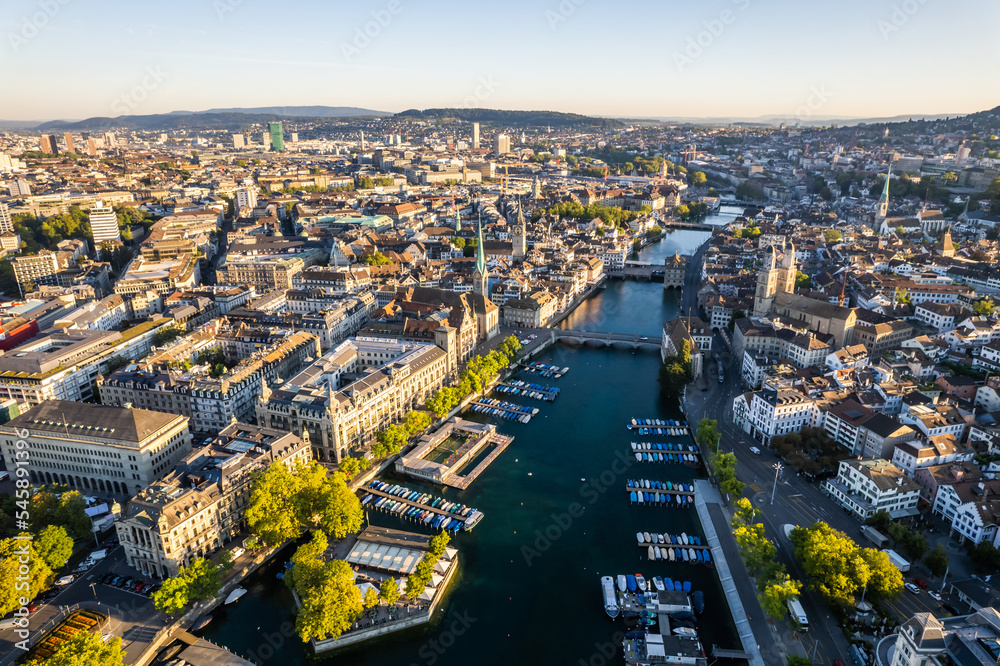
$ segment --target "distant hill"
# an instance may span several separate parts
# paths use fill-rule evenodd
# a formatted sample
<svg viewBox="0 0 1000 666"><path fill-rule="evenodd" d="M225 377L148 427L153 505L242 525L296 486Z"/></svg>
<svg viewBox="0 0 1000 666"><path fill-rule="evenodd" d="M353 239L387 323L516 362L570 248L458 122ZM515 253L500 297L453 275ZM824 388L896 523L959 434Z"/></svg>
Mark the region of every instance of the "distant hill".
<svg viewBox="0 0 1000 666"><path fill-rule="evenodd" d="M300 116L326 118L355 117L368 116L382 117L394 115L390 112L354 107L335 107L321 106L304 106L236 108L213 108L199 113L235 113L258 114L269 114L283 116Z"/></svg>
<svg viewBox="0 0 1000 666"><path fill-rule="evenodd" d="M994 108L965 115L911 117L902 122L888 123L891 133L899 132L901 133L925 131L932 125L934 133L945 133L963 131L983 135L1000 134L1000 106Z"/></svg>
<svg viewBox="0 0 1000 666"><path fill-rule="evenodd" d="M792 126L797 123L806 126L827 125L850 126L862 124L880 124L905 121L916 118L928 120L935 120L954 116L954 114L932 114L924 115L916 114L887 117L856 117L840 118L829 116L817 116L799 117L774 114L752 117L700 117L668 116L638 119L620 118L627 123L648 122L652 120L667 123L702 125L720 125L739 124L747 126L755 125L760 126L778 126L782 123Z"/></svg>
<svg viewBox="0 0 1000 666"><path fill-rule="evenodd" d="M549 111L527 111L469 108L433 108L424 110L412 109L396 114L395 118L441 119L449 118L470 122L477 122L513 126L549 126L558 127L579 126L596 127L612 129L625 126L622 122L612 119L587 116L578 114Z"/></svg>
<svg viewBox="0 0 1000 666"><path fill-rule="evenodd" d="M177 111L161 114L108 117L95 117L77 121L51 121L37 125L34 129L41 131L65 131L122 128L147 131L185 129L237 129L245 125L265 123L285 119L300 121L306 120L319 122L334 118L392 115L386 112L350 107L299 106L295 107L262 107L258 109L215 109L203 112Z"/></svg>

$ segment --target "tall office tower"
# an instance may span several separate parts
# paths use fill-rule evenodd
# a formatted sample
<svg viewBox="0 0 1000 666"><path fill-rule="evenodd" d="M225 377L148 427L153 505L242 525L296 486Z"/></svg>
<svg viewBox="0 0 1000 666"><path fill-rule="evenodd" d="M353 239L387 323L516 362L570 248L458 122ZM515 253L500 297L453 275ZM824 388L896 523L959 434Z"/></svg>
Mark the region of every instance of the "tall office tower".
<svg viewBox="0 0 1000 666"><path fill-rule="evenodd" d="M365 139L363 129L360 133L361 152L364 152L366 149Z"/></svg>
<svg viewBox="0 0 1000 666"><path fill-rule="evenodd" d="M244 148L246 144L244 135L242 133L238 134L232 134L233 146L236 149L240 149Z"/></svg>
<svg viewBox="0 0 1000 666"><path fill-rule="evenodd" d="M293 144L298 142L298 134L294 132L290 134L290 140Z"/></svg>
<svg viewBox="0 0 1000 666"><path fill-rule="evenodd" d="M159 136L159 140L157 140L161 143L166 143L168 140L168 134L166 133L160 133Z"/></svg>
<svg viewBox="0 0 1000 666"><path fill-rule="evenodd" d="M58 154L58 147L55 135L42 135L40 142L41 144L41 152L48 154Z"/></svg>
<svg viewBox="0 0 1000 666"><path fill-rule="evenodd" d="M116 242L120 242L121 238L118 225L117 217L112 207L108 206L104 206L103 202L98 201L90 211L90 222L94 247L99 247L102 243L111 241Z"/></svg>
<svg viewBox="0 0 1000 666"><path fill-rule="evenodd" d="M510 138L504 134L500 134L496 136L494 144L494 152L499 155L502 155L510 152Z"/></svg>
<svg viewBox="0 0 1000 666"><path fill-rule="evenodd" d="M115 136L112 132L104 133L105 148L113 148L117 146L117 141Z"/></svg>
<svg viewBox="0 0 1000 666"><path fill-rule="evenodd" d="M480 124L474 121L472 129L472 149L480 149Z"/></svg>
<svg viewBox="0 0 1000 666"><path fill-rule="evenodd" d="M64 132L64 139L66 148L66 152L71 153L75 153L75 146L73 136L71 132Z"/></svg>
<svg viewBox="0 0 1000 666"><path fill-rule="evenodd" d="M270 137L270 146L271 150L280 152L285 150L284 145L282 123L280 122L270 122L268 126Z"/></svg>
<svg viewBox="0 0 1000 666"><path fill-rule="evenodd" d="M262 134L262 145L266 151L270 145L270 135L269 131L265 130Z"/></svg>
<svg viewBox="0 0 1000 666"><path fill-rule="evenodd" d="M97 146L96 142L94 138L87 138L87 152L89 156L96 157L97 155Z"/></svg>
<svg viewBox="0 0 1000 666"><path fill-rule="evenodd" d="M14 232L12 219L6 204L0 202L0 233Z"/></svg>

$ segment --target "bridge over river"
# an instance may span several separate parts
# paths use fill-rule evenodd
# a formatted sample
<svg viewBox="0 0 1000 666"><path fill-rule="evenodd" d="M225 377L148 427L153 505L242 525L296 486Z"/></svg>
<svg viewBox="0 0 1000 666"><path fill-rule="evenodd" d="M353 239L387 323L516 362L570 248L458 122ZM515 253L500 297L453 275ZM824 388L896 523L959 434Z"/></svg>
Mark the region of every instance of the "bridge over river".
<svg viewBox="0 0 1000 666"><path fill-rule="evenodd" d="M635 334L567 329L549 329L552 341L555 342L560 340L572 344L591 344L599 346L611 346L615 344L622 344L637 348L644 346L659 348L661 343L659 338Z"/></svg>

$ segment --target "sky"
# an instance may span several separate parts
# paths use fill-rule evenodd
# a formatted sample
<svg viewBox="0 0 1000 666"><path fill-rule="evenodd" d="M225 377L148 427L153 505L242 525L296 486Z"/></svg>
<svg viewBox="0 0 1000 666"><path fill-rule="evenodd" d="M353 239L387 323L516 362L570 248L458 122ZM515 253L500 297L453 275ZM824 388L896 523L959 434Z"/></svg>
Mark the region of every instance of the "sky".
<svg viewBox="0 0 1000 666"><path fill-rule="evenodd" d="M542 109L615 117L752 117L772 115L809 119L968 113L1000 105L990 74L996 62L995 29L1000 12L997 0L844 0L822 3L811 0L616 0L461 0L356 0L352 2L303 2L299 0L5 0L0 25L0 62L4 70L0 120L73 119L229 107L313 105L350 106L393 112L414 108L471 106L510 109Z"/></svg>

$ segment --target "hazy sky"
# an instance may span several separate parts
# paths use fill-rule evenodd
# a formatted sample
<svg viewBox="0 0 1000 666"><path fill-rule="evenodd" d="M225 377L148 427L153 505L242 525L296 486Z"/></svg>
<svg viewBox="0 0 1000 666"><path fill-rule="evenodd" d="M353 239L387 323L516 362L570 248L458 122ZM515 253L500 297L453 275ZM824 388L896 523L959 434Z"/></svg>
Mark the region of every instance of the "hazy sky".
<svg viewBox="0 0 1000 666"><path fill-rule="evenodd" d="M506 0L502 2L443 0L359 0L352 2L233 0L4 0L0 50L4 73L0 119L16 120L110 116L241 106L321 105L362 107L386 111L443 106L478 106L513 109L546 109L609 116L865 116L972 112L1000 105L992 79L1000 4L995 0L840 0L822 3L809 0L658 0Z"/></svg>

